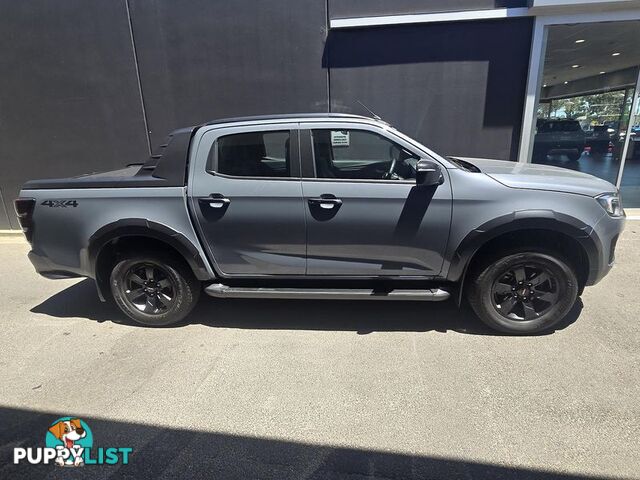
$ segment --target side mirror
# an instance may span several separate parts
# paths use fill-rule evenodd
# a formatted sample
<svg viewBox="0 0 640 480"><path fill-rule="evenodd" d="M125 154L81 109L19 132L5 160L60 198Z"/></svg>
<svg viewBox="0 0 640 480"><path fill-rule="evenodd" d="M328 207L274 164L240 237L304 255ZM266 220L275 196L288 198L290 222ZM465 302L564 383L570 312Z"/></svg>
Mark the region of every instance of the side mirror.
<svg viewBox="0 0 640 480"><path fill-rule="evenodd" d="M440 185L445 181L440 168L435 162L428 160L419 160L416 167L416 185L421 186L435 186Z"/></svg>

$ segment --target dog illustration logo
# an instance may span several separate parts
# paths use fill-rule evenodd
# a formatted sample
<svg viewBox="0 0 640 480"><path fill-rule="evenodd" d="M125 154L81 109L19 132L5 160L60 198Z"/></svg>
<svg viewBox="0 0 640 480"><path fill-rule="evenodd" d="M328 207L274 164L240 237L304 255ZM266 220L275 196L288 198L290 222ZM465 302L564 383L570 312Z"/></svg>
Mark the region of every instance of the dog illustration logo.
<svg viewBox="0 0 640 480"><path fill-rule="evenodd" d="M37 446L19 446L13 448L13 463L17 465L22 463L34 465L55 463L57 466L68 467L99 465L128 465L133 451L133 447L100 446L94 447L93 433L85 421L77 417L68 416L59 418L48 426L45 436L45 447Z"/></svg>
<svg viewBox="0 0 640 480"><path fill-rule="evenodd" d="M46 447L55 448L57 452L55 463L60 466L80 466L84 464L83 451L92 447L93 440L91 431L85 422L79 418L63 417L54 422L49 428L46 437Z"/></svg>

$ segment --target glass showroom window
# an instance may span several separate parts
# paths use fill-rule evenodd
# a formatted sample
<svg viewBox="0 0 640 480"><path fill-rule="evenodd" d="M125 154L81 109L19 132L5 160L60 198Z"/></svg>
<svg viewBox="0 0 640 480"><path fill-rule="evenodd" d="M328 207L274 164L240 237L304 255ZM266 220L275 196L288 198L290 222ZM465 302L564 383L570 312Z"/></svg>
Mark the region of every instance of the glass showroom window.
<svg viewBox="0 0 640 480"><path fill-rule="evenodd" d="M640 163L637 159L635 140L640 129L638 113L632 110L640 64L640 51L637 40L640 36L640 20L587 23L547 26L547 37L542 78L539 86L535 130L530 161L572 169L595 175L615 184L622 178L626 191L625 206L640 207ZM632 134L627 142L627 132Z"/></svg>
<svg viewBox="0 0 640 480"><path fill-rule="evenodd" d="M625 139L627 144L625 160L621 178L620 187L623 205L630 207L640 207L640 100L636 97L635 104L630 119L630 129L628 141Z"/></svg>

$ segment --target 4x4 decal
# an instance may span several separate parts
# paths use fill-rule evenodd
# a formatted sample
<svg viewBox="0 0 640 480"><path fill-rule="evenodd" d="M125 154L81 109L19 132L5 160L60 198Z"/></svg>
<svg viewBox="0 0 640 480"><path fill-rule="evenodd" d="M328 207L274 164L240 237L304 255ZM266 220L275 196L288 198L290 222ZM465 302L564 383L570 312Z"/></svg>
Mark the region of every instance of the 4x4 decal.
<svg viewBox="0 0 640 480"><path fill-rule="evenodd" d="M77 207L79 203L75 200L46 200L41 203L41 205L51 207Z"/></svg>

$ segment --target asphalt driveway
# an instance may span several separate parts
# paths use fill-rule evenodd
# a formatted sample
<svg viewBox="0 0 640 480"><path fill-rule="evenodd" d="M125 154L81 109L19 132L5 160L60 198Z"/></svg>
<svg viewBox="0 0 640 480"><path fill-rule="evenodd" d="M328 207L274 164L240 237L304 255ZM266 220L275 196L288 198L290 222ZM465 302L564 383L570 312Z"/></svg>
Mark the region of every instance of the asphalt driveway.
<svg viewBox="0 0 640 480"><path fill-rule="evenodd" d="M188 325L155 330L130 325L113 306L100 304L90 280L48 280L36 275L26 258L27 244L5 239L0 244L0 325L0 478L230 478L315 479L408 478L463 479L640 478L640 222L630 222L618 246L617 267L597 286L587 289L568 323L555 333L534 337L508 337L486 330L466 309L458 310L453 304L202 299ZM93 429L94 445L130 447L134 450L128 465L88 466L76 469L12 464L13 447L43 446L48 425L60 416L80 417Z"/></svg>

